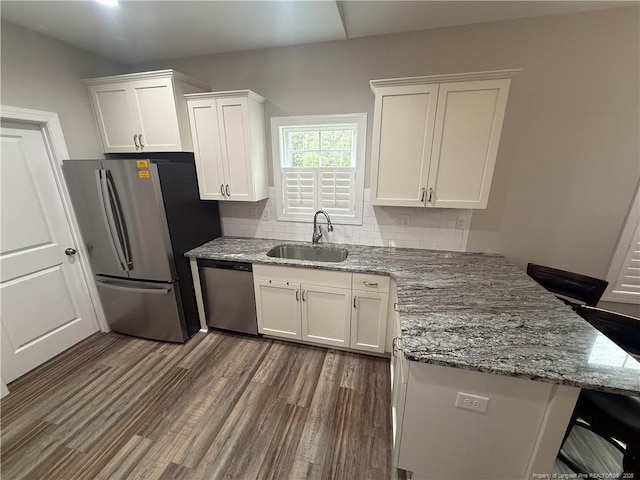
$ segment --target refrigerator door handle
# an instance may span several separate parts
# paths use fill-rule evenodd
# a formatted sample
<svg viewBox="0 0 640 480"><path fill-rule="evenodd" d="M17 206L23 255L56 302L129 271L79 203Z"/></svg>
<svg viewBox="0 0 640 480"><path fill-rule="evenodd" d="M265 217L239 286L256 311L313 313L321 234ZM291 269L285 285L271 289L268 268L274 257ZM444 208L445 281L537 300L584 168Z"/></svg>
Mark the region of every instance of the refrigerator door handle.
<svg viewBox="0 0 640 480"><path fill-rule="evenodd" d="M102 280L96 280L96 282L105 288L133 293L156 294L167 294L171 292L173 286L159 287L161 288L149 287L131 287L110 282Z"/></svg>
<svg viewBox="0 0 640 480"><path fill-rule="evenodd" d="M122 270L127 271L125 255L121 250L119 240L117 241L115 237L115 233L113 225L115 223L112 212L107 203L105 196L106 187L105 182L105 170L101 169L97 169L95 172L99 198L100 201L101 211L110 242L114 255Z"/></svg>
<svg viewBox="0 0 640 480"><path fill-rule="evenodd" d="M130 271L133 269L133 265L130 244L127 230L123 215L122 210L114 184L110 174L109 170L105 170L105 179L107 187L107 191L109 198L109 205L112 212L112 216L117 223L117 228L118 238L125 261L126 270Z"/></svg>

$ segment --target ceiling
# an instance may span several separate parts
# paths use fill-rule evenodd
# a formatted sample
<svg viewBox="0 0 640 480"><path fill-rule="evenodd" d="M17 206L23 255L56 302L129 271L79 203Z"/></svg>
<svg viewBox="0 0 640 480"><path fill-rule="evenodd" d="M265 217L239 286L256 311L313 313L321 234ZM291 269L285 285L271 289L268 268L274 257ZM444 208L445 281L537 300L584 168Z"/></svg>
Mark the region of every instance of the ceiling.
<svg viewBox="0 0 640 480"><path fill-rule="evenodd" d="M73 1L12 1L2 0L0 14L1 18L87 50L127 63L131 63L335 40L519 18L595 10L639 4L637 1L387 1L240 1L122 1L114 8L91 0Z"/></svg>

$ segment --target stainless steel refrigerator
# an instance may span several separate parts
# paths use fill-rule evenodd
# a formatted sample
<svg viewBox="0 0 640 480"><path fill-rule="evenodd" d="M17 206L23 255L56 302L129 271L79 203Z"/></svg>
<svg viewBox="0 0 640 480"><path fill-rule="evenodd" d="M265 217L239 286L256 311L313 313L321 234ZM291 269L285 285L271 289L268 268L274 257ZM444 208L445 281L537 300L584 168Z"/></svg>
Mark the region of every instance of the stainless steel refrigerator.
<svg viewBox="0 0 640 480"><path fill-rule="evenodd" d="M199 321L189 262L183 255L186 251L221 235L217 202L199 200L195 167L192 154L169 155L162 159L135 158L131 159L113 158L102 160L71 160L63 162L63 171L90 260L102 305L111 329L117 332L150 339L178 342L183 342L199 330Z"/></svg>

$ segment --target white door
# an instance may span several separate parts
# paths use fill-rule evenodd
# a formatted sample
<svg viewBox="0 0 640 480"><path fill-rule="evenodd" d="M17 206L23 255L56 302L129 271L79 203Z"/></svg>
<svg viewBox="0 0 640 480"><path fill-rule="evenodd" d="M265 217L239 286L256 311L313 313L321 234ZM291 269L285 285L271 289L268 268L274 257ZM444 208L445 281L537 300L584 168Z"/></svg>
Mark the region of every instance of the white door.
<svg viewBox="0 0 640 480"><path fill-rule="evenodd" d="M218 115L218 123L223 160L224 174L226 181L225 188L228 200L251 200L253 196L253 174L251 170L251 155L250 132L248 112L248 102L246 98L223 98L216 100Z"/></svg>
<svg viewBox="0 0 640 480"><path fill-rule="evenodd" d="M353 311L351 323L351 340L350 344L351 348L375 352L383 353L385 346L388 300L388 295L382 293L353 291Z"/></svg>
<svg viewBox="0 0 640 480"><path fill-rule="evenodd" d="M175 151L182 151L172 79L167 78L161 79L143 80L129 83L139 125L137 133L141 151L152 152Z"/></svg>
<svg viewBox="0 0 640 480"><path fill-rule="evenodd" d="M431 151L436 110L438 85L417 85L401 87L389 87L376 94L374 118L372 153L372 174L371 183L372 203L376 205L407 206L424 206L428 168Z"/></svg>
<svg viewBox="0 0 640 480"><path fill-rule="evenodd" d="M126 153L139 151L137 144L137 136L134 140L134 135L138 134L139 127L132 108L129 83L122 82L103 85L97 85L89 87L90 96L93 103L100 134L103 144L104 151L108 153L115 153L119 152Z"/></svg>
<svg viewBox="0 0 640 480"><path fill-rule="evenodd" d="M351 311L351 290L329 287L305 285L301 285L302 291L302 339L311 342L345 347L349 347Z"/></svg>
<svg viewBox="0 0 640 480"><path fill-rule="evenodd" d="M446 83L440 85L435 130L428 183L427 206L454 208L486 208L503 121L510 82L510 79Z"/></svg>
<svg viewBox="0 0 640 480"><path fill-rule="evenodd" d="M0 321L2 341L2 376L5 382L11 381L60 353L99 329L77 255L65 255L65 249L75 247L47 146L40 127L14 122L3 122L0 131L0 206L1 210L0 249Z"/></svg>
<svg viewBox="0 0 640 480"><path fill-rule="evenodd" d="M293 284L268 280L254 279L254 285L256 304L258 329L259 333L286 338L301 339L300 298L299 284Z"/></svg>
<svg viewBox="0 0 640 480"><path fill-rule="evenodd" d="M218 119L215 99L189 99L188 103L189 119L190 121L200 198L204 200L225 200L224 193L225 183L222 162L222 157L218 124Z"/></svg>

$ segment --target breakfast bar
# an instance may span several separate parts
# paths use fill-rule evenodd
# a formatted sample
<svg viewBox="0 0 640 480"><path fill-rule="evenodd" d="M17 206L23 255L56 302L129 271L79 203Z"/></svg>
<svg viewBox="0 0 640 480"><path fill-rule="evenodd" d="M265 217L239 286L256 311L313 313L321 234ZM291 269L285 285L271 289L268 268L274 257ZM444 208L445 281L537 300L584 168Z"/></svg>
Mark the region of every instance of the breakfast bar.
<svg viewBox="0 0 640 480"><path fill-rule="evenodd" d="M640 394L640 364L501 255L345 245L323 245L314 248L348 250L348 258L338 263L271 257L266 253L284 242L277 240L221 237L188 252L194 272L197 259L226 260L264 265L391 276L388 337L392 337L392 371L394 438L394 457L397 467L412 472L415 478L526 478L550 472L580 389L588 389L624 394Z"/></svg>

